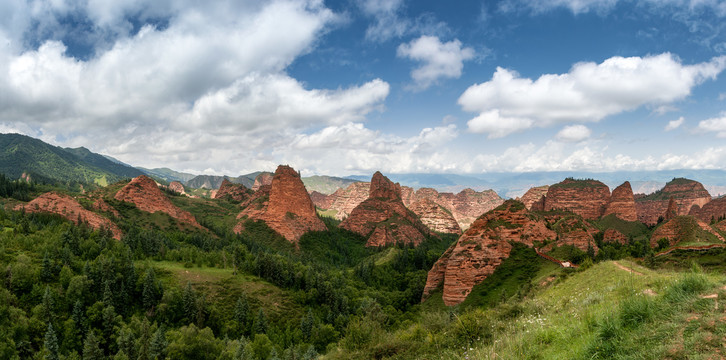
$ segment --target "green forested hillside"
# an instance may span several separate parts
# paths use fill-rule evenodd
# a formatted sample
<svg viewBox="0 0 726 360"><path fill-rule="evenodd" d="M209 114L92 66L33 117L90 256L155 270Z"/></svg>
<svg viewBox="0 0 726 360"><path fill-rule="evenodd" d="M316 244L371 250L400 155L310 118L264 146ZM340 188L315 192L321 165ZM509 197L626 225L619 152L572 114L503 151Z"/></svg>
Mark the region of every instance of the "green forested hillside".
<svg viewBox="0 0 726 360"><path fill-rule="evenodd" d="M141 174L138 170L111 161L100 155L92 153L85 148L71 149L66 149L50 145L40 140L17 134L0 134L0 172L12 179L18 179L24 173L29 173L34 181L68 183L73 182L91 184L104 185L129 177Z"/></svg>

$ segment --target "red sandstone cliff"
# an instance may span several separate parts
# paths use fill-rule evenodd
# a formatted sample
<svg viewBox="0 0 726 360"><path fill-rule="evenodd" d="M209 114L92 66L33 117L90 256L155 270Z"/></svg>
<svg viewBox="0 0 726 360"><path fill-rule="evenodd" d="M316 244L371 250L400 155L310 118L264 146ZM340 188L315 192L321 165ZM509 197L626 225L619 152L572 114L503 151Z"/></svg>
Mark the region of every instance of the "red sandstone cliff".
<svg viewBox="0 0 726 360"><path fill-rule="evenodd" d="M557 210L567 210L579 215L586 219L595 219L600 217L603 213L607 204L610 200L610 191L608 187L600 181L594 180L583 180L565 179L565 180L550 187L545 198L544 211Z"/></svg>
<svg viewBox="0 0 726 360"><path fill-rule="evenodd" d="M324 194L317 191L311 191L309 194L312 202L317 208L324 209L329 209L332 204L334 199L332 195Z"/></svg>
<svg viewBox="0 0 726 360"><path fill-rule="evenodd" d="M368 198L353 209L348 217L341 223L340 227L357 233L368 238L366 246L381 246L396 243L412 243L416 245L423 241L426 235L432 235L431 231L424 225L412 211L406 208L401 199L401 186L393 183L378 171L373 176L370 186Z"/></svg>
<svg viewBox="0 0 726 360"><path fill-rule="evenodd" d="M175 206L172 203L157 186L156 182L147 176L142 175L133 179L125 186L116 193L114 198L117 200L132 203L140 210L152 213L159 211L163 212L178 220L192 225L201 228L194 216L190 213Z"/></svg>
<svg viewBox="0 0 726 360"><path fill-rule="evenodd" d="M705 222L718 221L719 218L726 217L726 197L721 197L712 200L705 204L700 207L694 207L688 214L695 216L701 220Z"/></svg>
<svg viewBox="0 0 726 360"><path fill-rule="evenodd" d="M612 191L611 197L606 206L603 216L613 214L622 220L631 221L637 221L638 219L636 207L633 192L630 183L626 181Z"/></svg>
<svg viewBox="0 0 726 360"><path fill-rule="evenodd" d="M545 185L531 188L520 198L516 199L523 203L529 210L534 211L544 211L544 198L546 195L550 185Z"/></svg>
<svg viewBox="0 0 726 360"><path fill-rule="evenodd" d="M249 195L245 186L241 184L235 184L231 182L225 178L222 182L219 188L212 198L217 199L222 199L226 198L234 201L241 202L247 199Z"/></svg>
<svg viewBox="0 0 726 360"><path fill-rule="evenodd" d="M353 209L369 197L370 183L368 182L357 182L350 184L346 189L338 189L332 194L328 196L330 203L328 207L319 206L320 208L333 210L337 211L335 218L339 220L342 220L349 216ZM321 205L325 205L323 202Z"/></svg>
<svg viewBox="0 0 726 360"><path fill-rule="evenodd" d="M706 243L715 241L724 242L724 238L708 225L704 222L692 216L677 216L658 226L651 236L650 243L651 247L658 247L658 241L663 238L668 239L670 247L679 243L689 243L702 242Z"/></svg>
<svg viewBox="0 0 726 360"><path fill-rule="evenodd" d="M269 173L263 172L265 173L261 173L256 177L252 187L251 190L256 191L262 186L267 185L271 185L274 175Z"/></svg>
<svg viewBox="0 0 726 360"><path fill-rule="evenodd" d="M271 228L291 242L296 243L305 232L312 231L323 231L327 229L323 222L318 217L314 206L297 171L287 165L280 165L273 176L268 196L261 192L266 188L264 185L260 187L246 207L237 218L247 217L263 221ZM242 231L241 223L234 228L236 232Z"/></svg>
<svg viewBox="0 0 726 360"><path fill-rule="evenodd" d="M409 209L419 216L421 222L431 230L442 233L450 233L460 235L462 231L457 222L449 211L429 198L425 198L415 202L409 206Z"/></svg>
<svg viewBox="0 0 726 360"><path fill-rule="evenodd" d="M511 242L519 242L531 247L534 241L542 241L555 239L557 234L546 227L546 223L530 213L522 203L514 200L508 200L502 205L482 216L472 223L470 227L440 258L428 273L427 281L423 294L423 300L429 297L432 292L443 286L443 301L449 307L463 302L474 286L480 283L487 277L492 274L504 259L508 258L512 248Z"/></svg>
<svg viewBox="0 0 726 360"><path fill-rule="evenodd" d="M608 229L604 232L603 241L606 242L617 242L621 244L627 244L628 242L628 238L623 234L619 231L614 229Z"/></svg>
<svg viewBox="0 0 726 360"><path fill-rule="evenodd" d="M79 219L84 222L94 229L106 228L110 230L114 239L121 240L122 233L118 226L106 218L84 208L73 198L67 195L54 192L49 192L43 194L26 204L17 205L15 209L19 211L22 207L27 213L42 212L48 212L57 214L77 224Z"/></svg>
<svg viewBox="0 0 726 360"><path fill-rule="evenodd" d="M651 225L656 224L659 217L664 216L668 208L669 198L674 199L678 209L677 215L687 215L694 205L701 207L711 201L711 196L701 183L692 180L681 178L676 178L666 184L664 188L652 194L645 196L638 196L636 199L636 207L638 215L638 220L646 224Z"/></svg>
<svg viewBox="0 0 726 360"><path fill-rule="evenodd" d="M437 190L430 188L421 188L415 191L408 187L402 187L402 198L405 205L410 207L413 203L425 199L429 199L443 207L450 212L462 229L467 229L472 222L481 215L502 204L504 200L492 190L487 190L479 192L471 189L465 189L456 194L445 192L440 194Z"/></svg>
<svg viewBox="0 0 726 360"><path fill-rule="evenodd" d="M168 189L181 195L186 195L185 189L181 183L177 181L173 181L168 185Z"/></svg>

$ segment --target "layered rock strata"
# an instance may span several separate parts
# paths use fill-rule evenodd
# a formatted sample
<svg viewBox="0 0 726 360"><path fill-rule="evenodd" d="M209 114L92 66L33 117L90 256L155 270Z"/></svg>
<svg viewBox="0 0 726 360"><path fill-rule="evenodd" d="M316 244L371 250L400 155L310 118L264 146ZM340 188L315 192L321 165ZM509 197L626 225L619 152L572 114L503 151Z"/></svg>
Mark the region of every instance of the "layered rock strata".
<svg viewBox="0 0 726 360"><path fill-rule="evenodd" d="M219 189L217 191L213 196L213 198L218 199L227 199L238 202L241 202L247 199L249 195L245 186L241 184L235 184L231 182L225 178L222 182Z"/></svg>
<svg viewBox="0 0 726 360"><path fill-rule="evenodd" d="M550 185L545 185L531 188L520 198L518 200L522 202L529 210L534 211L544 211L544 198L546 195Z"/></svg>
<svg viewBox="0 0 726 360"><path fill-rule="evenodd" d="M117 200L132 203L140 210L152 213L159 211L167 214L173 218L185 223L201 228L201 227L192 214L175 206L164 194L159 188L154 180L145 175L141 175L133 179L125 186L116 193L114 197Z"/></svg>
<svg viewBox="0 0 726 360"><path fill-rule="evenodd" d="M603 217L612 214L623 220L630 221L637 221L638 219L634 196L631 185L628 181L626 181L612 191L611 197L604 210Z"/></svg>
<svg viewBox="0 0 726 360"><path fill-rule="evenodd" d="M676 178L666 184L664 188L652 194L645 196L636 196L636 207L639 221L648 225L652 225L656 224L659 218L664 216L667 211L670 198L674 199L678 209L677 215L687 215L695 205L699 208L711 201L711 196L701 183L692 180L681 178Z"/></svg>
<svg viewBox="0 0 726 360"><path fill-rule="evenodd" d="M24 209L27 213L46 212L57 214L77 224L81 222L87 223L90 227L97 230L102 228L110 230L114 239L121 240L122 233L119 227L107 218L86 209L82 207L80 203L70 196L54 192L49 192L43 194L26 204L16 206L16 210Z"/></svg>
<svg viewBox="0 0 726 360"><path fill-rule="evenodd" d="M567 210L579 215L586 219L596 219L602 216L606 206L610 200L610 191L608 187L600 181L594 180L585 180L565 179L565 180L549 187L545 198L544 211L557 210Z"/></svg>
<svg viewBox="0 0 726 360"><path fill-rule="evenodd" d="M452 215L450 211L428 198L426 198L413 203L409 207L409 209L419 216L420 221L431 230L442 233L448 233L460 235L462 231L457 222Z"/></svg>

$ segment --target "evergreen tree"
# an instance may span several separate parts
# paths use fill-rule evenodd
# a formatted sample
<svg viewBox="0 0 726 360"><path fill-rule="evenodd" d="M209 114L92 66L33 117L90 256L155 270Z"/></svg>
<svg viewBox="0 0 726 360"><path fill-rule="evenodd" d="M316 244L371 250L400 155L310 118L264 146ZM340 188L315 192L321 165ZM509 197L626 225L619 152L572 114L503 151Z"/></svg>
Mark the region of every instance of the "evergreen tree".
<svg viewBox="0 0 726 360"><path fill-rule="evenodd" d="M312 330L314 325L314 319L311 308L310 310L309 308L308 311L306 315L301 319L301 323L300 327L303 335L303 339L308 342L312 334Z"/></svg>
<svg viewBox="0 0 726 360"><path fill-rule="evenodd" d="M234 360L252 360L254 357L254 355L249 347L249 342L243 335L240 339L239 344L234 357Z"/></svg>
<svg viewBox="0 0 726 360"><path fill-rule="evenodd" d="M54 304L51 292L49 286L46 286L45 291L43 297L43 315L45 321L51 323L54 312Z"/></svg>
<svg viewBox="0 0 726 360"><path fill-rule="evenodd" d="M151 359L150 354L151 325L146 317L145 317L142 323L141 332L138 341L137 340L138 358L140 360L144 360Z"/></svg>
<svg viewBox="0 0 726 360"><path fill-rule="evenodd" d="M183 292L182 297L182 302L183 310L186 322L189 323L193 321L196 317L196 312L197 308L196 303L196 296L190 282L188 282Z"/></svg>
<svg viewBox="0 0 726 360"><path fill-rule="evenodd" d="M144 309L148 310L152 310L155 305L157 304L159 297L158 295L157 282L153 268L149 267L147 271L145 276L143 290L142 294L142 298Z"/></svg>
<svg viewBox="0 0 726 360"><path fill-rule="evenodd" d="M129 358L136 358L136 350L135 337L133 333L129 327L125 326L125 327L121 329L118 336L116 340L119 351L116 356L122 353Z"/></svg>
<svg viewBox="0 0 726 360"><path fill-rule="evenodd" d="M235 311L234 318L237 324L236 325L239 330L239 333L242 334L246 333L250 319L250 311L249 306L246 295L243 293L238 299L235 307Z"/></svg>
<svg viewBox="0 0 726 360"><path fill-rule="evenodd" d="M85 319L83 305L82 305L80 300L76 300L75 305L74 303L72 314L72 318L76 325L77 326L78 326L81 331L81 333L83 333L85 328Z"/></svg>
<svg viewBox="0 0 726 360"><path fill-rule="evenodd" d="M168 342L166 338L165 333L163 326L160 326L154 333L152 337L149 349L149 358L154 360L157 359L164 359L166 356L166 349L168 345Z"/></svg>
<svg viewBox="0 0 726 360"><path fill-rule="evenodd" d="M257 334L266 334L268 329L268 321L266 316L262 308L259 308L256 320L255 319L254 329L254 333Z"/></svg>
<svg viewBox="0 0 726 360"><path fill-rule="evenodd" d="M46 251L42 261L42 264L40 276L42 281L47 283L53 281L55 277L54 271L54 267L50 258L47 251Z"/></svg>
<svg viewBox="0 0 726 360"><path fill-rule="evenodd" d="M99 345L99 340L95 335L93 331L89 331L87 336L84 342L82 360L100 360L104 359L104 354Z"/></svg>
<svg viewBox="0 0 726 360"><path fill-rule="evenodd" d="M45 360L59 360L59 349L58 340L55 332L53 328L52 324L48 323L48 328L45 335L45 339L44 346L47 352L45 356Z"/></svg>
<svg viewBox="0 0 726 360"><path fill-rule="evenodd" d="M277 352L275 348L273 347L268 358L268 360L280 360L280 357L279 357Z"/></svg>
<svg viewBox="0 0 726 360"><path fill-rule="evenodd" d="M113 300L113 293L111 292L110 285L108 280L104 281L104 285L103 302L105 307L113 306L114 305Z"/></svg>

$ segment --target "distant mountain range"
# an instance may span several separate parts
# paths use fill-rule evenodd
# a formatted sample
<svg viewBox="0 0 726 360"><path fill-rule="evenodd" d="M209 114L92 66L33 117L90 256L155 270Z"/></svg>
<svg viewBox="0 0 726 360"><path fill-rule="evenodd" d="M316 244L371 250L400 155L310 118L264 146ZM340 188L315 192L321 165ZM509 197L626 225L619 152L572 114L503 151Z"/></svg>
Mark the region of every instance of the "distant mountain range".
<svg viewBox="0 0 726 360"><path fill-rule="evenodd" d="M85 148L62 148L48 144L38 139L18 134L0 134L0 172L11 178L19 179L24 172L37 181L66 183L71 182L104 185L146 173L162 183L178 181L191 188L217 189L225 178L234 183L242 184L248 188L252 187L255 179L262 171L238 176L199 175L177 171L167 168L150 169L131 166L111 157L94 153ZM568 177L580 179L590 178L600 180L612 189L626 181L630 182L635 193L651 193L663 187L665 183L676 177L683 177L701 182L713 197L726 194L726 171L722 170L681 170L597 172L551 172L460 174L426 174L422 173L386 174L392 181L415 188L428 187L444 192L457 192L468 187L478 191L492 189L504 198L514 198L522 195L531 187L557 183ZM339 177L316 175L302 178L307 189L329 194L356 181L369 181L372 175L354 175L343 178Z"/></svg>

